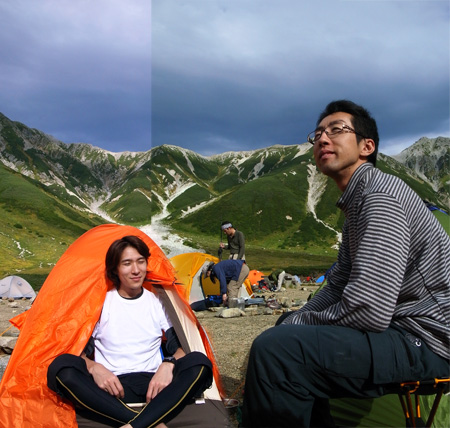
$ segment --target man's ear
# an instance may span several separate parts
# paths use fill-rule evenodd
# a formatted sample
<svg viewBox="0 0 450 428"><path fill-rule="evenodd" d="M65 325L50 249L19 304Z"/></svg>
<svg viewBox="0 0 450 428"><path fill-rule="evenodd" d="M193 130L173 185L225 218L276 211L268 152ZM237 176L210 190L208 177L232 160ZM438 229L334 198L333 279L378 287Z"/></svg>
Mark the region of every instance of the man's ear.
<svg viewBox="0 0 450 428"><path fill-rule="evenodd" d="M361 153L360 151L361 156L363 156L367 157L372 154L375 150L375 144L374 140L367 138L365 138L361 140L362 147L361 145Z"/></svg>

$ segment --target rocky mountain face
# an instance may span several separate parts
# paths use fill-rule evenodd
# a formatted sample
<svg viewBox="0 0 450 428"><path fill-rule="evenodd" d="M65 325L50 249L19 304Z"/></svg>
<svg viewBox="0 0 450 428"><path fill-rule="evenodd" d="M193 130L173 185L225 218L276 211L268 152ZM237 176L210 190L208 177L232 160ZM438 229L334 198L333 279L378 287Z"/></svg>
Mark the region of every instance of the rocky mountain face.
<svg viewBox="0 0 450 428"><path fill-rule="evenodd" d="M65 144L40 131L12 121L0 114L0 174L3 182L0 186L0 208L8 207L10 218L15 218L16 211L25 210L32 216L42 219L42 214L36 207L39 201L52 206L53 217L49 217L47 234L55 227L78 227L79 232L101 222L108 221L137 225L149 224L156 221L165 223L177 230L215 236L222 220L230 220L246 233L249 240L268 247L289 248L315 246L329 248L336 245L343 220L342 215L334 206L339 194L334 183L318 172L314 165L311 145L274 146L247 152L230 152L208 157L174 146L158 146L146 152L113 153L85 144ZM380 156L378 165L382 170L399 175L419 193L421 197L446 208L449 200L449 138L427 139L423 138L396 157ZM24 188L35 189L35 201L28 203L21 195ZM0 213L0 230L13 230L11 224L7 226Z"/></svg>
<svg viewBox="0 0 450 428"><path fill-rule="evenodd" d="M443 195L448 195L450 188L450 176L449 172L450 162L450 139L442 137L431 139L423 137L411 146L403 151L399 154L393 157L394 159L416 172L418 176L430 183L435 191Z"/></svg>

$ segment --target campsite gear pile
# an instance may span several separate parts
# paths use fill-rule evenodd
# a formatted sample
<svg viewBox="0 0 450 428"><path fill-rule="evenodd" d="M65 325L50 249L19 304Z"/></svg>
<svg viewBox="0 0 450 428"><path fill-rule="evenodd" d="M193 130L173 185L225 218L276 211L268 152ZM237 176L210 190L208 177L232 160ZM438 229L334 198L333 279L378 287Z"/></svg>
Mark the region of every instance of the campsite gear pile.
<svg viewBox="0 0 450 428"><path fill-rule="evenodd" d="M283 270L277 270L273 272L269 275L265 275L257 270L250 271L248 279L250 280L253 293L257 293L272 292L280 291L282 287L288 288L289 287L298 287L302 282L298 276L287 273Z"/></svg>
<svg viewBox="0 0 450 428"><path fill-rule="evenodd" d="M245 308L245 300L243 297L239 297L237 298L232 298L230 299L228 304L229 308L237 308L241 310L244 310Z"/></svg>
<svg viewBox="0 0 450 428"><path fill-rule="evenodd" d="M266 306L271 309L279 309L283 306L276 300L278 299L273 298L272 299L268 299L266 302Z"/></svg>

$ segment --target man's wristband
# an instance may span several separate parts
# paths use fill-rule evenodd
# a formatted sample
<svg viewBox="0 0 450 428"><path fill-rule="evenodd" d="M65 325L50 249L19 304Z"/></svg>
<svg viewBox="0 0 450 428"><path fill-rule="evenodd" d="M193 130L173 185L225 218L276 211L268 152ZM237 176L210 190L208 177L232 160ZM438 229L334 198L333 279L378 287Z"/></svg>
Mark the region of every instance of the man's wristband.
<svg viewBox="0 0 450 428"><path fill-rule="evenodd" d="M162 361L163 364L165 362L175 364L176 360L173 356L167 356L169 357L165 357Z"/></svg>

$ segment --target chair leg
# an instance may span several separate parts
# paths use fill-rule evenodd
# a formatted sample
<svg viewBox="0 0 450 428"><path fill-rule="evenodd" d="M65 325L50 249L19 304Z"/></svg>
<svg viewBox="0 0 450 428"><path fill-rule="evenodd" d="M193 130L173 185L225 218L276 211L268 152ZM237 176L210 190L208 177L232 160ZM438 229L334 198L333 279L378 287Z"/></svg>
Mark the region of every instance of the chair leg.
<svg viewBox="0 0 450 428"><path fill-rule="evenodd" d="M408 409L410 425L412 428L416 428L416 422L415 418L412 404L411 395L409 391L407 391L406 394L407 405Z"/></svg>
<svg viewBox="0 0 450 428"><path fill-rule="evenodd" d="M433 402L433 405L426 423L426 428L430 428L433 422L435 414L436 414L441 398L443 394L443 390L444 389L440 388L436 395L436 396Z"/></svg>
<svg viewBox="0 0 450 428"><path fill-rule="evenodd" d="M400 383L401 390L398 394L405 417L407 427L416 428L420 427L427 428L431 428L443 394L449 392L450 378L437 378L431 380ZM420 400L420 394L421 390L418 388L423 385L428 387L426 394L430 394L430 388L433 387L434 389L431 394L435 394L435 397L426 424L421 417ZM414 413L411 397L411 393L414 393L415 397L416 412Z"/></svg>
<svg viewBox="0 0 450 428"><path fill-rule="evenodd" d="M405 416L406 426L407 427L416 428L416 421L414 415L411 398L410 392L411 391L407 390L402 394L398 394L402 407Z"/></svg>

